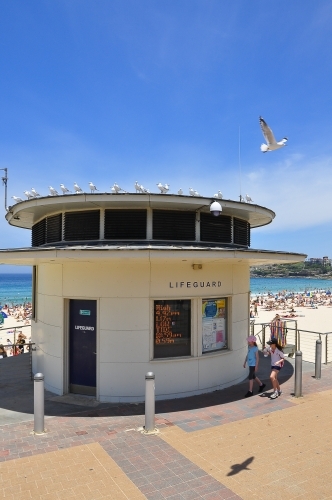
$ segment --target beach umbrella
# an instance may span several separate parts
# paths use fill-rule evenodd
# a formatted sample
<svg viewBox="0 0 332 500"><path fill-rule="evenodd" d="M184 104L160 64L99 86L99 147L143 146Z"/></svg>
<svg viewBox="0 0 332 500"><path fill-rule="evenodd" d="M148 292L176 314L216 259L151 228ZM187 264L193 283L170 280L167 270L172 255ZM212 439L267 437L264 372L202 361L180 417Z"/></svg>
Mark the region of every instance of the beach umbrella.
<svg viewBox="0 0 332 500"><path fill-rule="evenodd" d="M326 295L331 295L331 291L329 289L326 293Z"/></svg>
<svg viewBox="0 0 332 500"><path fill-rule="evenodd" d="M6 313L2 311L1 310L1 314L3 318L7 318L8 317Z"/></svg>

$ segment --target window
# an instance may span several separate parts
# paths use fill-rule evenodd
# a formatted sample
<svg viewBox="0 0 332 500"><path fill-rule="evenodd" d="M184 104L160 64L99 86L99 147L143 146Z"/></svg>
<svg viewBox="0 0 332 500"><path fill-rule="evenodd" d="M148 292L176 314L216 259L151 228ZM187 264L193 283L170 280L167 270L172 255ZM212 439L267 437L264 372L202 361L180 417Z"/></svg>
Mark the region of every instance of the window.
<svg viewBox="0 0 332 500"><path fill-rule="evenodd" d="M191 356L191 300L158 300L154 302L154 358L162 358L184 356Z"/></svg>
<svg viewBox="0 0 332 500"><path fill-rule="evenodd" d="M215 299L202 299L202 353L210 352L228 348L227 327L227 298L219 298Z"/></svg>

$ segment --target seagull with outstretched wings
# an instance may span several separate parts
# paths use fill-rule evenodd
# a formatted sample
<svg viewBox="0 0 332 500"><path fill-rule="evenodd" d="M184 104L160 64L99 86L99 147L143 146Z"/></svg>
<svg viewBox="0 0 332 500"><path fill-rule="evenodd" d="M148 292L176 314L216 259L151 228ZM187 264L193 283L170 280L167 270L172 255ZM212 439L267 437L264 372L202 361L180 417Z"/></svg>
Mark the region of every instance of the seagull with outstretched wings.
<svg viewBox="0 0 332 500"><path fill-rule="evenodd" d="M285 146L288 139L285 136L283 139L278 142L276 141L273 133L271 129L262 117L259 117L259 120L263 135L265 139L267 144L262 144L260 148L263 153L270 151L273 151Z"/></svg>

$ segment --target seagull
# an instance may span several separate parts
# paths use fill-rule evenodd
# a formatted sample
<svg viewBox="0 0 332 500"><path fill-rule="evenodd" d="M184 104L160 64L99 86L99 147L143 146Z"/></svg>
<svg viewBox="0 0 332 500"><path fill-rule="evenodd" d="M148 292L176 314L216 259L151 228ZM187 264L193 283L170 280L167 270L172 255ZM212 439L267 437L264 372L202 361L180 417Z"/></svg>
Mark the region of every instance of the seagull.
<svg viewBox="0 0 332 500"><path fill-rule="evenodd" d="M201 196L198 192L198 191L195 190L194 192L194 196L198 197Z"/></svg>
<svg viewBox="0 0 332 500"><path fill-rule="evenodd" d="M249 195L247 194L246 193L245 199L247 203L253 203L253 201Z"/></svg>
<svg viewBox="0 0 332 500"><path fill-rule="evenodd" d="M76 182L74 184L74 189L76 194L78 194L83 193L82 189L78 186Z"/></svg>
<svg viewBox="0 0 332 500"><path fill-rule="evenodd" d="M287 139L288 141L287 137L285 137L281 140L278 142L276 142L275 138L272 131L262 117L259 117L259 120L263 135L267 143L268 144L263 143L260 147L261 151L264 153L270 151L276 150L286 145Z"/></svg>
<svg viewBox="0 0 332 500"><path fill-rule="evenodd" d="M191 196L195 196L195 190L193 190L190 186L189 189L189 195Z"/></svg>
<svg viewBox="0 0 332 500"><path fill-rule="evenodd" d="M144 188L144 187L143 185L139 186L141 187L141 192L147 194L151 193L150 192L149 189Z"/></svg>
<svg viewBox="0 0 332 500"><path fill-rule="evenodd" d="M111 191L113 194L117 194L121 192L126 193L128 192L123 189L115 182L113 186L111 187Z"/></svg>
<svg viewBox="0 0 332 500"><path fill-rule="evenodd" d="M24 191L24 193L28 199L33 199L34 197L35 196L28 191Z"/></svg>
<svg viewBox="0 0 332 500"><path fill-rule="evenodd" d="M219 190L217 194L214 194L214 198L222 199L223 197L223 196L220 190Z"/></svg>
<svg viewBox="0 0 332 500"><path fill-rule="evenodd" d="M96 187L92 182L89 182L89 185L91 193L94 193L95 191L99 191Z"/></svg>
<svg viewBox="0 0 332 500"><path fill-rule="evenodd" d="M64 186L64 184L60 184L60 188L61 188L63 194L67 193L71 193L71 191L69 189Z"/></svg>
<svg viewBox="0 0 332 500"><path fill-rule="evenodd" d="M162 194L166 194L169 190L169 185L167 184L163 185L160 183L158 183L157 186L159 189L161 193Z"/></svg>
<svg viewBox="0 0 332 500"><path fill-rule="evenodd" d="M143 186L142 186L139 184L138 183L136 180L134 186L137 194L137 192L143 192Z"/></svg>
<svg viewBox="0 0 332 500"><path fill-rule="evenodd" d="M12 195L12 200L13 198L16 203L23 202L23 199L19 197L13 196Z"/></svg>
<svg viewBox="0 0 332 500"><path fill-rule="evenodd" d="M49 189L51 196L58 196L59 194L56 189L55 189L51 186L49 186Z"/></svg>
<svg viewBox="0 0 332 500"><path fill-rule="evenodd" d="M183 195L183 191L181 187L178 191L178 195Z"/></svg>
<svg viewBox="0 0 332 500"><path fill-rule="evenodd" d="M38 197L41 195L33 188L31 188L31 193L34 197Z"/></svg>

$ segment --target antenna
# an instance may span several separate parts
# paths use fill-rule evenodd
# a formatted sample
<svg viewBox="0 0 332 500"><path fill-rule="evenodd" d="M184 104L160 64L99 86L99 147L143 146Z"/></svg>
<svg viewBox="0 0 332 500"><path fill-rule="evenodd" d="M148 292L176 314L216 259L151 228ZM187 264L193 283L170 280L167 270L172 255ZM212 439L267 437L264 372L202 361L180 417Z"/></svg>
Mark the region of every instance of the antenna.
<svg viewBox="0 0 332 500"><path fill-rule="evenodd" d="M8 175L7 177L8 169L6 168L1 168L0 170L3 170L5 173L3 177L1 178L2 180L2 182L5 187L5 209L7 212L7 189Z"/></svg>
<svg viewBox="0 0 332 500"><path fill-rule="evenodd" d="M239 129L238 144L239 142L238 151L239 170L239 176L240 190L240 194L239 199L240 197L240 203L242 200L242 178L241 159L241 133L240 126L239 124Z"/></svg>

